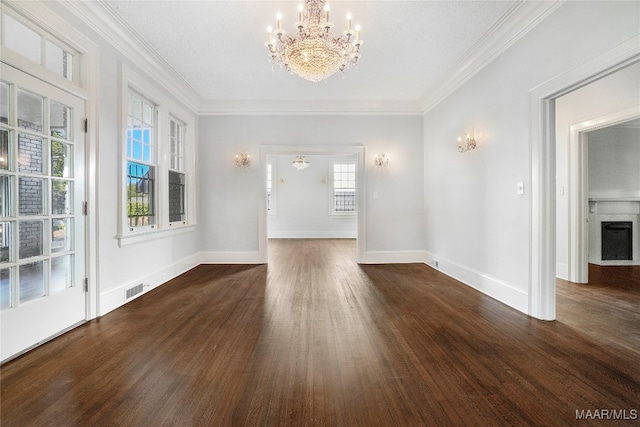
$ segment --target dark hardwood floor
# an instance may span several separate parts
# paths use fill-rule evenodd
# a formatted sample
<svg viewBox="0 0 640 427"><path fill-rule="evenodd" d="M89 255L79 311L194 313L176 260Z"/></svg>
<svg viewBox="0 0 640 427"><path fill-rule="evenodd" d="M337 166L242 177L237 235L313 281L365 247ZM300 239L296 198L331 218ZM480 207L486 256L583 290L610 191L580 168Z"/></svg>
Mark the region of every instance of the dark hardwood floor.
<svg viewBox="0 0 640 427"><path fill-rule="evenodd" d="M597 341L600 345L621 346L633 351L640 352L640 266L601 266L589 264L588 274L589 284L579 284L557 279L557 317L558 321L571 327L580 333L584 334Z"/></svg>
<svg viewBox="0 0 640 427"><path fill-rule="evenodd" d="M640 408L640 349L617 344L615 339L605 345L567 323L536 321L422 264L356 265L354 240L274 240L269 242L270 265L202 265L99 319L89 322L1 367L1 426L209 426L336 425L359 426L638 425L638 419L607 421L592 417L596 410L619 411L614 414L632 419ZM576 411L592 418L577 421Z"/></svg>

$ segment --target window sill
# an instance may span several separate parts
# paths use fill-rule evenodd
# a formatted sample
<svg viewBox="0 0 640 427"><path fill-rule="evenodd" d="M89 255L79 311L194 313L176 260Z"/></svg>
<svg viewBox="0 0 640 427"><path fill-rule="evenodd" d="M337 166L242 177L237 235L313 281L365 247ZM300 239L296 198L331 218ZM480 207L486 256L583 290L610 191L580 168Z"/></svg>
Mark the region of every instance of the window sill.
<svg viewBox="0 0 640 427"><path fill-rule="evenodd" d="M129 233L131 234L117 236L119 242L119 246L122 247L130 245L158 239L171 237L192 232L196 230L196 224L190 224L186 225L174 226L168 228L148 230Z"/></svg>
<svg viewBox="0 0 640 427"><path fill-rule="evenodd" d="M355 217L357 216L357 212L331 212L330 215L330 217L341 218L346 218Z"/></svg>

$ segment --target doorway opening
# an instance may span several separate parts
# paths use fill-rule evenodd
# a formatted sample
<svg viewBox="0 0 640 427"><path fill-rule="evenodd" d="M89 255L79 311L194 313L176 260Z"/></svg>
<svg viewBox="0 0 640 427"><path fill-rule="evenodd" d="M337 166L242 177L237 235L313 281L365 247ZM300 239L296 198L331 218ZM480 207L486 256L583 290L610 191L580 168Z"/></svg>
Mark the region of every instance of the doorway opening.
<svg viewBox="0 0 640 427"><path fill-rule="evenodd" d="M640 215L640 171L637 167L640 161L640 105L581 122L570 127L569 146L568 177L562 173L560 163L556 175L560 182L568 180L568 195L557 194L557 279L556 284L557 320L601 344L625 347L637 352L640 335L635 324L640 311L640 263L633 261L633 246L639 247L640 241L636 228ZM596 87L584 88L597 93L611 93L602 87L623 87L632 92L630 85L636 84L635 77L640 68L637 63L634 69L628 68L611 76L614 80L603 78ZM615 105L624 105L624 95L615 97ZM599 98L592 105L600 109L605 99ZM560 118L566 110L561 102L557 113ZM569 260L568 269L562 269L563 257ZM562 133L559 128L557 144L562 145ZM583 100L584 93L572 93ZM558 146L558 156L562 159L562 148ZM571 106L572 112L581 109ZM568 229L569 233L563 236L563 231ZM567 246L561 241L568 240Z"/></svg>
<svg viewBox="0 0 640 427"><path fill-rule="evenodd" d="M559 193L556 206L558 224L557 245L557 277L576 283L588 283L588 264L593 263L601 265L604 259L601 255L601 222L622 219L637 223L638 219L636 213L640 207L640 173L637 168L640 157L640 146L637 142L640 135L640 105L611 113L570 126L568 145L568 200ZM627 74L633 77L640 68L640 64L635 64L632 72ZM567 231L568 241L563 244L563 230ZM560 178L564 175L560 166L555 175ZM566 245L566 254L561 252ZM562 137L560 128L558 138Z"/></svg>
<svg viewBox="0 0 640 427"><path fill-rule="evenodd" d="M365 217L366 213L364 180L364 147L360 145L260 145L260 188L264 189L264 196L259 204L259 258L261 263L268 263L268 237L297 238L318 238L325 237L356 238L356 262L361 263L365 253ZM300 170L293 169L291 162L298 156L302 156L310 163L310 167ZM344 177L344 182L336 185L336 175L340 181ZM308 209L315 209L312 215Z"/></svg>
<svg viewBox="0 0 640 427"><path fill-rule="evenodd" d="M528 314L542 320L556 320L556 161L555 102L560 97L637 62L640 58L640 50L635 38L621 44L588 62L565 73L535 88L530 91L531 149L531 190L529 295Z"/></svg>

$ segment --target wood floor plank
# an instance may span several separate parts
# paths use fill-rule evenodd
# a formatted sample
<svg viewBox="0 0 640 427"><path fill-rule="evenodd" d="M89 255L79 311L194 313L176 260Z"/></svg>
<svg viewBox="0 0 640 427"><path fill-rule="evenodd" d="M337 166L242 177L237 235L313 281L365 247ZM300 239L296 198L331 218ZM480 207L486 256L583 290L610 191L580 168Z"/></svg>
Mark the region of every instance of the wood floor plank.
<svg viewBox="0 0 640 427"><path fill-rule="evenodd" d="M621 340L613 332L605 343L580 329L580 321L541 322L530 318L422 264L358 265L355 261L355 240L288 240L269 241L270 265L201 265L107 315L85 324L1 367L1 425L183 426L268 425L298 426L539 425L603 425L603 419L576 420L576 410L623 410L629 418L640 409L640 348L634 340ZM620 310L637 313L636 297L624 296L619 304L612 298L604 302L615 319L624 317ZM574 304L600 294L579 293L559 283L559 301L564 298ZM637 425L638 419L610 421L611 425ZM624 279L617 279L619 288L634 292ZM602 318L601 323L624 324Z"/></svg>

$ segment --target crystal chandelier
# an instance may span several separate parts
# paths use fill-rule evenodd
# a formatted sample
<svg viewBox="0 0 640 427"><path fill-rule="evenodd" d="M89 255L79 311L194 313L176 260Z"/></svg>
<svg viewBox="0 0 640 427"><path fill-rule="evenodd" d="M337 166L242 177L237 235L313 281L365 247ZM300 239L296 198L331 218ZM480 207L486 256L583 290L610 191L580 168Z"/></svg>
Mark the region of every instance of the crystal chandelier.
<svg viewBox="0 0 640 427"><path fill-rule="evenodd" d="M293 167L299 170L305 169L306 168L310 166L310 164L305 158L305 156L296 156L295 160L292 163Z"/></svg>
<svg viewBox="0 0 640 427"><path fill-rule="evenodd" d="M264 44L268 49L273 65L277 64L289 71L296 74L305 79L316 82L323 80L335 73L356 65L360 56L359 49L363 42L360 38L360 28L357 24L353 31L351 25L351 14L347 13L347 29L336 39L331 31L333 25L329 20L329 7L324 0L305 0L304 6L299 6L299 20L295 23L296 31L292 37L287 35L286 31L282 29L282 15L277 13L277 28L274 35L273 29L268 26L268 41Z"/></svg>

